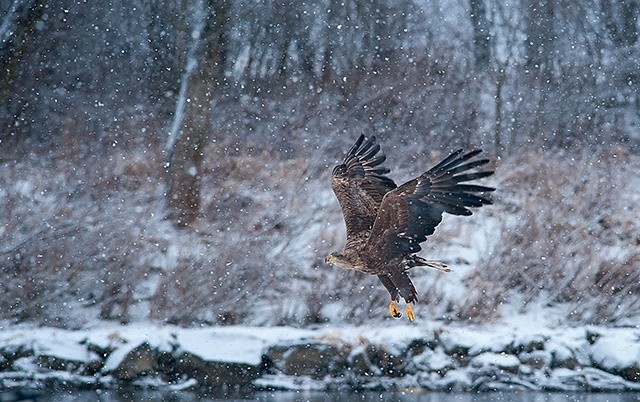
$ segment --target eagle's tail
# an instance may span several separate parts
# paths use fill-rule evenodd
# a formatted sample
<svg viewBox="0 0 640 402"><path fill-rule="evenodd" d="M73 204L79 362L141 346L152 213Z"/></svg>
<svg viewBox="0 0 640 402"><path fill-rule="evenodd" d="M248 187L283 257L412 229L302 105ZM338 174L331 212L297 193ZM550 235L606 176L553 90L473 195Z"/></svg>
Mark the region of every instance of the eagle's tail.
<svg viewBox="0 0 640 402"><path fill-rule="evenodd" d="M416 255L412 255L406 260L408 269L418 266L424 266L436 269L445 272L451 272L452 270L445 264L439 261L433 260L428 260Z"/></svg>

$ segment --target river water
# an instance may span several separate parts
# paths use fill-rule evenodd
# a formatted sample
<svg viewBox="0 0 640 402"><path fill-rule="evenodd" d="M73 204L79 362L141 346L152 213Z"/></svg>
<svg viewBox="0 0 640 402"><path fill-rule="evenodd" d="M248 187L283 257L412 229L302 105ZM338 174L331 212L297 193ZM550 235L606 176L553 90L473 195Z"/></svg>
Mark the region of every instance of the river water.
<svg viewBox="0 0 640 402"><path fill-rule="evenodd" d="M628 402L640 400L640 393L569 393L563 392L553 393L531 392L494 392L470 393L414 392L378 392L374 391L354 392L321 392L299 391L257 392L242 395L206 395L184 391L161 391L131 390L126 392L118 391L81 391L48 393L44 391L40 391L29 400L36 402L82 402L86 401L121 402L141 401L148 402L191 402L202 401L206 402L221 401L302 402L347 402L351 401L374 402L386 401L409 402L454 402L485 402L502 401L525 402L562 402L566 401L585 402Z"/></svg>

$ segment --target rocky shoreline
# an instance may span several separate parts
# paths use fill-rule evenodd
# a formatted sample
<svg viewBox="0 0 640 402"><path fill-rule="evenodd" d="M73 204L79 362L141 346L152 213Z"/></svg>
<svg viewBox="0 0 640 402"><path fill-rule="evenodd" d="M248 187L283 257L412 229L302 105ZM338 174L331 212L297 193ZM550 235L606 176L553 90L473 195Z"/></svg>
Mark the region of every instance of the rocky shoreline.
<svg viewBox="0 0 640 402"><path fill-rule="evenodd" d="M506 390L587 391L625 391L640 390L640 328L581 327L532 330L503 327L476 327L434 324L421 326L351 327L322 327L314 329L300 329L284 327L230 327L186 328L146 325L114 326L74 331L51 328L0 327L0 389L56 389L112 389L122 386L179 389L215 389L230 388L264 390L298 390L370 389L374 390L419 389L456 392Z"/></svg>

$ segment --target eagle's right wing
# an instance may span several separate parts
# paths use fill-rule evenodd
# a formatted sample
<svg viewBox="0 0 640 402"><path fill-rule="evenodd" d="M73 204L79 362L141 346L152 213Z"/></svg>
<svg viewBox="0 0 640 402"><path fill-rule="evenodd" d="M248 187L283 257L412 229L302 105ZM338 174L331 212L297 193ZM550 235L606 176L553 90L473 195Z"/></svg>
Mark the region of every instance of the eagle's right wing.
<svg viewBox="0 0 640 402"><path fill-rule="evenodd" d="M390 169L382 166L386 158L383 154L379 154L380 146L376 142L376 138L372 137L366 140L363 134L358 139L347 154L342 164L335 166L332 173L332 188L341 206L347 230L347 248L351 241L365 239L368 235L378 214L378 208L385 194L397 186L387 175Z"/></svg>

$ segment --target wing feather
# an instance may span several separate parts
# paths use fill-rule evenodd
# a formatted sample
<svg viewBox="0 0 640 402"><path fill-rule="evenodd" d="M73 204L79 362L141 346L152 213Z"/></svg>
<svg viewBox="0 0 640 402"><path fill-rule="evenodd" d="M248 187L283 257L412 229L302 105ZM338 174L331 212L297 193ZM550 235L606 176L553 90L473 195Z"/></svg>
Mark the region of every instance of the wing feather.
<svg viewBox="0 0 640 402"><path fill-rule="evenodd" d="M385 194L396 187L395 183L386 175L390 170L382 164L387 160L383 154L379 154L380 146L373 136L367 139L364 135L360 135L347 154L342 164L337 165L333 170L332 177L332 188L341 206L347 230L347 244L357 239L366 239L375 221L378 212L378 208Z"/></svg>
<svg viewBox="0 0 640 402"><path fill-rule="evenodd" d="M441 221L444 212L456 215L472 215L471 207L479 207L492 203L491 199L481 195L495 190L495 188L473 184L460 184L465 182L490 176L493 171L484 171L468 172L489 163L487 159L483 159L467 162L482 151L478 150L463 153L462 149L453 153L422 175L387 193L382 201L365 250L365 254L378 255L377 262L381 271L385 269L387 262L398 256L421 251L420 243L424 242L429 235L433 234L437 226Z"/></svg>

